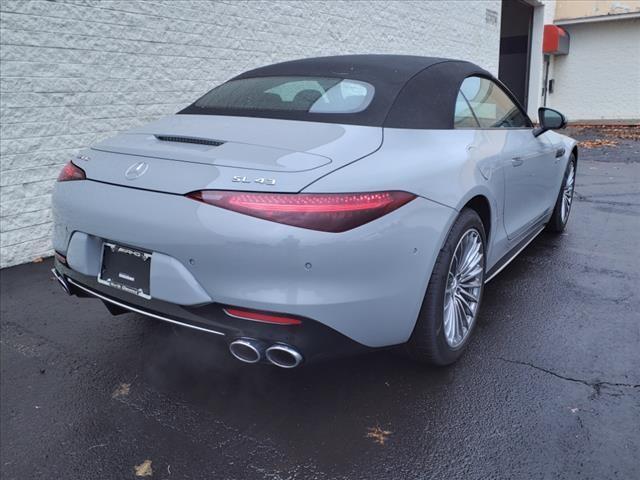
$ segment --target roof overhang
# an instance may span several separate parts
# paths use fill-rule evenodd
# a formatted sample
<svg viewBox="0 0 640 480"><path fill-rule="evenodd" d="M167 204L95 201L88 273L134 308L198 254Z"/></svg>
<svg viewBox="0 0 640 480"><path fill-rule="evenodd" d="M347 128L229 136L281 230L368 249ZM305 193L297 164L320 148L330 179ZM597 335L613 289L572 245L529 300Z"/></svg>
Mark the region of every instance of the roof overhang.
<svg viewBox="0 0 640 480"><path fill-rule="evenodd" d="M640 12L633 12L631 13L614 14L595 16L583 17L567 19L560 19L554 20L554 25L567 25L589 23L601 22L606 21L613 21L640 18Z"/></svg>

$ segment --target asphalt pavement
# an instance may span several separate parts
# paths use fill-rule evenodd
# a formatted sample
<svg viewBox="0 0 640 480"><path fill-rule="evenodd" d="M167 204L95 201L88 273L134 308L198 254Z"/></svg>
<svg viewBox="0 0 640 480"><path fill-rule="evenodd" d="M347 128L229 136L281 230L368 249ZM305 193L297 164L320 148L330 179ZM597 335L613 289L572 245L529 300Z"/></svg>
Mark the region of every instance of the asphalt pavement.
<svg viewBox="0 0 640 480"><path fill-rule="evenodd" d="M1 270L0 475L3 479L133 479L149 473L153 479L598 479L640 479L640 162L607 160L579 162L576 199L567 232L561 236L541 235L487 287L477 329L466 355L455 366L439 369L420 366L393 352L381 352L287 371L268 366L242 365L232 359L218 338L174 328L132 313L113 318L99 301L65 296L49 273L51 260Z"/></svg>

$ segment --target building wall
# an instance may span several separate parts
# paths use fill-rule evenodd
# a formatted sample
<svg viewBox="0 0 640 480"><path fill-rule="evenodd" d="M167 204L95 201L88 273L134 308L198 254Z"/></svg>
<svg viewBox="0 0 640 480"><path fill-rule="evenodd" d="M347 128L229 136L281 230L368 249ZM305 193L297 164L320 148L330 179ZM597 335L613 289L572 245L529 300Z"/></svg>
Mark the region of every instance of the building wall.
<svg viewBox="0 0 640 480"><path fill-rule="evenodd" d="M623 20L613 20L566 25L561 26L570 34L570 46L569 55L554 56L549 78L555 81L554 92L548 95L547 106L558 109L569 117L570 121L612 120L631 121L640 121L640 51L640 18Z"/></svg>
<svg viewBox="0 0 640 480"><path fill-rule="evenodd" d="M49 254L51 225L50 194L60 167L79 149L121 131L179 110L215 85L244 70L274 62L308 56L354 53L393 53L447 56L471 60L497 74L499 49L500 1L423 2L289 1L266 2L192 1L3 0L0 5L2 30L0 54L0 156L0 267L13 265Z"/></svg>
<svg viewBox="0 0 640 480"><path fill-rule="evenodd" d="M610 15L636 13L640 11L640 1L636 0L558 0L555 15L555 20L566 20L580 18L594 17Z"/></svg>
<svg viewBox="0 0 640 480"><path fill-rule="evenodd" d="M543 40L544 25L548 23L552 23L555 12L556 0L525 0L534 7L533 18L531 32L531 39L529 69L529 87L527 107L527 113L532 120L538 121L537 109L542 105L542 88L544 83L543 72L544 67Z"/></svg>

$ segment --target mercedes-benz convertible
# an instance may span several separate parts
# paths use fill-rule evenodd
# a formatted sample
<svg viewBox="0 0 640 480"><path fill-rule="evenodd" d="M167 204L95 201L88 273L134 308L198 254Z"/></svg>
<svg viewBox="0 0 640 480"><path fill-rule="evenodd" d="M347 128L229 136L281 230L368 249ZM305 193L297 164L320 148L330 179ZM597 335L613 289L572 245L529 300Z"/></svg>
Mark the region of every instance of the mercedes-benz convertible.
<svg viewBox="0 0 640 480"><path fill-rule="evenodd" d="M571 208L578 154L575 140L551 131L565 126L567 120L557 111L541 107L537 126L505 86L485 70L469 62L440 58L386 55L354 55L295 60L251 70L221 84L178 113L105 140L80 152L62 169L53 194L55 267L53 273L68 293L102 300L112 314L133 312L202 332L244 363L267 362L285 369L335 355L398 346L420 361L443 366L456 361L467 347L477 322L485 285L543 230L559 234L565 229Z"/></svg>

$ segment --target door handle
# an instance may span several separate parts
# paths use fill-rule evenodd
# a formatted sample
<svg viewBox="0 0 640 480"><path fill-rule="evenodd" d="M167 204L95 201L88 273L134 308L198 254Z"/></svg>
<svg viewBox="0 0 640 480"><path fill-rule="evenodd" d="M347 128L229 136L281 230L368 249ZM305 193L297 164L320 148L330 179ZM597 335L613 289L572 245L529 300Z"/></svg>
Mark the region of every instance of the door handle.
<svg viewBox="0 0 640 480"><path fill-rule="evenodd" d="M515 167L522 165L524 162L522 158L520 157L513 157L511 161L512 165Z"/></svg>

